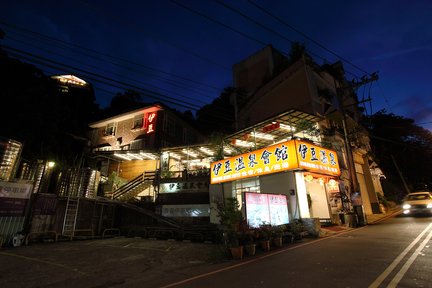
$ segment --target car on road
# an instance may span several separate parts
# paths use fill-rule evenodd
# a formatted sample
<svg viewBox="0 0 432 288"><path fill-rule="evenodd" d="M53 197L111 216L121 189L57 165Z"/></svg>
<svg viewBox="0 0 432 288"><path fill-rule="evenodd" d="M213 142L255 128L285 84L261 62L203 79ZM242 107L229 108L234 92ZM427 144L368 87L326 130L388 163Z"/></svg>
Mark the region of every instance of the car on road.
<svg viewBox="0 0 432 288"><path fill-rule="evenodd" d="M424 192L416 192L410 193L405 197L402 206L404 215L421 214L431 214L432 216L432 195L431 193L427 191L422 191Z"/></svg>

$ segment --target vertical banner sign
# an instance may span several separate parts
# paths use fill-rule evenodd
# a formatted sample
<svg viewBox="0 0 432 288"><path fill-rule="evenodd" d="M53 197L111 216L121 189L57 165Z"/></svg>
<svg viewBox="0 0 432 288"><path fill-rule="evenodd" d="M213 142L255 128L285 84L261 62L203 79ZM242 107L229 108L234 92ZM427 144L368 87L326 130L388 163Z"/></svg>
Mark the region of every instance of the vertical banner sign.
<svg viewBox="0 0 432 288"><path fill-rule="evenodd" d="M156 125L157 112L149 112L151 113L146 113L145 118L144 129L146 130L146 134L152 133L155 131Z"/></svg>

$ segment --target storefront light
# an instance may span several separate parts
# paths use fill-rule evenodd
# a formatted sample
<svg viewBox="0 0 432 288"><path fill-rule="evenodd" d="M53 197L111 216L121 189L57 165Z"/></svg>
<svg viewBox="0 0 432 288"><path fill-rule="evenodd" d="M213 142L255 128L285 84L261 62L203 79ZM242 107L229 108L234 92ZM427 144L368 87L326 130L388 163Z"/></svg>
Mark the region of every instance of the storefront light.
<svg viewBox="0 0 432 288"><path fill-rule="evenodd" d="M230 154L232 153L232 150L229 148L224 147L223 149L225 153Z"/></svg>
<svg viewBox="0 0 432 288"><path fill-rule="evenodd" d="M198 149L204 153L209 156L213 156L214 154L212 151L207 148L203 147L201 147Z"/></svg>
<svg viewBox="0 0 432 288"><path fill-rule="evenodd" d="M252 132L251 135L252 136L256 138L267 140L272 140L276 137L275 136L268 134L257 132Z"/></svg>
<svg viewBox="0 0 432 288"><path fill-rule="evenodd" d="M300 217L303 218L310 218L309 205L308 207L307 193L305 179L302 172L298 172L296 173L295 174L296 185L297 191L297 196L298 204L300 212Z"/></svg>
<svg viewBox="0 0 432 288"><path fill-rule="evenodd" d="M194 157L197 157L198 155L198 154L186 149L183 149L182 152L187 155Z"/></svg>
<svg viewBox="0 0 432 288"><path fill-rule="evenodd" d="M115 153L114 156L125 160L131 160L131 158L124 154L119 154Z"/></svg>
<svg viewBox="0 0 432 288"><path fill-rule="evenodd" d="M244 147L253 147L254 145L254 143L246 141L235 139L236 140L232 142L234 142L233 144L237 146Z"/></svg>
<svg viewBox="0 0 432 288"><path fill-rule="evenodd" d="M280 124L280 128L284 130L291 131L295 131L295 128L289 125L288 125L281 123Z"/></svg>
<svg viewBox="0 0 432 288"><path fill-rule="evenodd" d="M313 178L314 179L312 175L309 174L304 176L305 181L310 182L312 182Z"/></svg>

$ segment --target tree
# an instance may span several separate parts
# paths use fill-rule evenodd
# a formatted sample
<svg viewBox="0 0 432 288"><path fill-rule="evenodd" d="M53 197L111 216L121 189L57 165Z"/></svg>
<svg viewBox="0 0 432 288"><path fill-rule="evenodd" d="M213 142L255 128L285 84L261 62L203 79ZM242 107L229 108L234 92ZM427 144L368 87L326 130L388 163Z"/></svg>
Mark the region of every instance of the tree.
<svg viewBox="0 0 432 288"><path fill-rule="evenodd" d="M427 185L430 189L432 182L432 175L430 172L430 164L432 160L432 132L414 124L414 120L400 116L382 110L367 118L366 117L364 125L369 129L372 149L375 158L384 172L387 178L384 184L393 187L388 192L398 201L405 193L402 183L401 174L411 190L422 189Z"/></svg>
<svg viewBox="0 0 432 288"><path fill-rule="evenodd" d="M232 93L235 93L236 89L232 87L226 87L220 95L220 96L213 100L211 104L208 104L202 107L196 114L198 127L204 134L208 134L210 132L233 133L234 113L235 115L234 107L231 103L231 97Z"/></svg>
<svg viewBox="0 0 432 288"><path fill-rule="evenodd" d="M141 95L139 92L129 89L122 93L117 93L112 99L109 106L103 111L103 117L108 117L130 111L136 109L138 109L146 105L148 103L144 103Z"/></svg>
<svg viewBox="0 0 432 288"><path fill-rule="evenodd" d="M8 124L0 126L0 136L16 140L24 144L23 158L30 161L37 160L48 160L55 161L58 166L73 166L80 161L81 154L87 142L80 139L85 139L88 122L89 111L97 111L97 106L94 102L94 98L74 106L73 104L78 100L71 95L67 96L59 92L56 82L44 74L41 70L34 66L9 57L6 53L0 53L0 78L2 82L0 89L0 96L2 100L2 113L0 113L0 122Z"/></svg>

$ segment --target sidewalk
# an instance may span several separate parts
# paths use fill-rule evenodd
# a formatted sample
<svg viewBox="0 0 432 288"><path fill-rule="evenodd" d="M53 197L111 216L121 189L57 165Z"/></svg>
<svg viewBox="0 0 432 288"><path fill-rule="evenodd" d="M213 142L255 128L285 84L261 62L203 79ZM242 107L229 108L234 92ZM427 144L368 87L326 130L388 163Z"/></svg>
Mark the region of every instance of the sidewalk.
<svg viewBox="0 0 432 288"><path fill-rule="evenodd" d="M366 215L367 223L368 225L372 225L378 223L387 219L393 217L402 213L402 211L400 207L396 207L391 209L390 209L386 212L388 213ZM325 237L330 236L351 230L356 229L356 228L349 227L345 225L336 225L334 226L325 226L321 227L320 237Z"/></svg>

